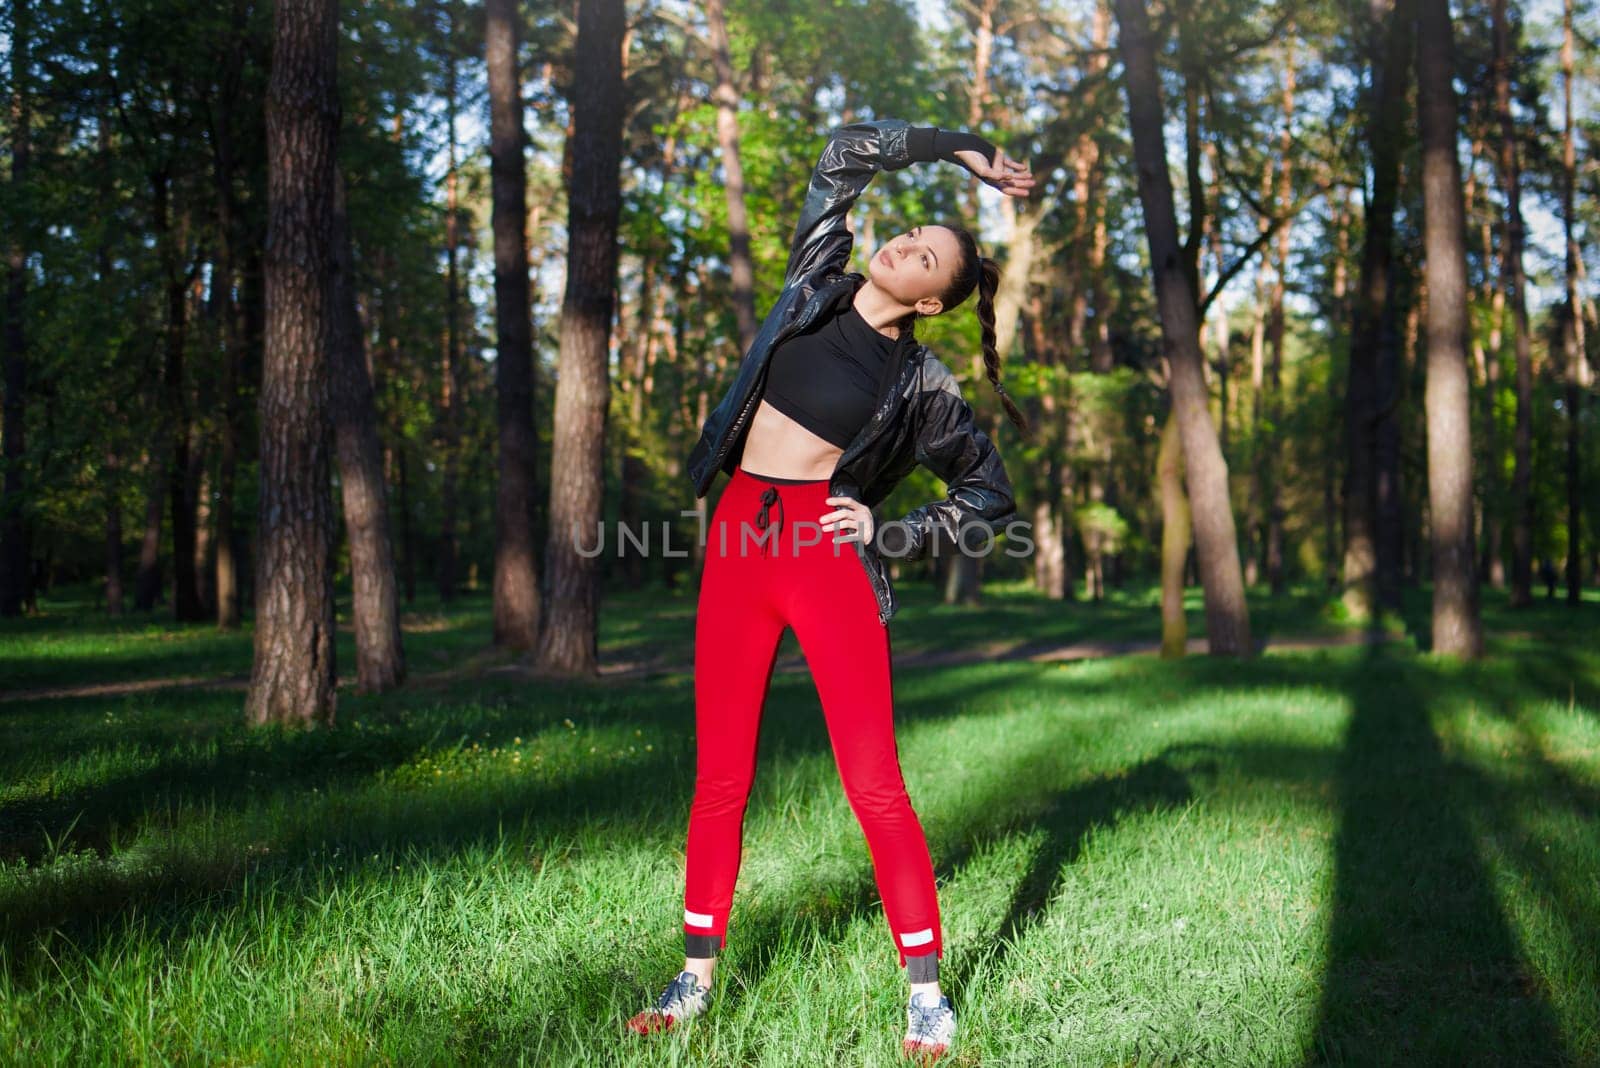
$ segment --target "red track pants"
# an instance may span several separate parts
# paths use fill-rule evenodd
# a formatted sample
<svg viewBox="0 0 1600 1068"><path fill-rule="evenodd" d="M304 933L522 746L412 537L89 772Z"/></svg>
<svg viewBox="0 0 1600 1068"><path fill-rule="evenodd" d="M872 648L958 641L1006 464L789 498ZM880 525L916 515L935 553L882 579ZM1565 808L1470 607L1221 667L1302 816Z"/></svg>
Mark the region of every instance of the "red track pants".
<svg viewBox="0 0 1600 1068"><path fill-rule="evenodd" d="M816 684L843 787L867 840L886 917L904 967L906 955L942 954L942 936L933 869L924 832L905 791L894 733L889 630L878 621L876 600L854 542L833 540L850 531L820 529L820 516L830 511L828 480L790 481L763 478L738 467L719 501L707 531L706 560L699 593L695 647L697 775L687 837L685 932L724 940L740 864L744 815L754 776L760 720L781 635L786 626L793 628Z"/></svg>

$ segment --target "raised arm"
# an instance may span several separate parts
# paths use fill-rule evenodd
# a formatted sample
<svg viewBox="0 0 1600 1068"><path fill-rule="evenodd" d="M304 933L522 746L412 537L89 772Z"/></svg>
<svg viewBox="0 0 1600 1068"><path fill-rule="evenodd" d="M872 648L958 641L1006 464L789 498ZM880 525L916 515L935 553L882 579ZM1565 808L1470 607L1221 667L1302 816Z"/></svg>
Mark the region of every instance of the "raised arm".
<svg viewBox="0 0 1600 1068"><path fill-rule="evenodd" d="M915 430L917 460L947 484L947 497L918 507L897 521L909 543L890 536L883 546L889 555L903 559L921 559L929 553L934 536L942 531L954 542L965 525L978 522L993 530L1015 515L1014 492L1002 460L988 436L976 424L973 411L949 371L938 364L939 382L919 394Z"/></svg>
<svg viewBox="0 0 1600 1068"><path fill-rule="evenodd" d="M966 166L955 154L963 150L977 150L993 160L996 147L975 135L943 131L933 126L917 127L902 119L883 119L849 123L834 129L814 168L795 231L785 275L785 286L820 268L845 266L854 242L845 222L848 210L878 172L903 169L913 163L942 159Z"/></svg>

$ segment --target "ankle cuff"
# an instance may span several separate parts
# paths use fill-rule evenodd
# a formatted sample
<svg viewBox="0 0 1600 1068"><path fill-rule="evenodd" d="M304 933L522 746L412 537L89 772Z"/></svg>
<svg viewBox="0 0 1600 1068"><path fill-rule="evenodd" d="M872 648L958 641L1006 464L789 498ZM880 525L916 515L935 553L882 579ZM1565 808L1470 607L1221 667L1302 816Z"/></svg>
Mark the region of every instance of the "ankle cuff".
<svg viewBox="0 0 1600 1068"><path fill-rule="evenodd" d="M700 934L685 932L685 956L692 959L715 958L723 940L722 936Z"/></svg>

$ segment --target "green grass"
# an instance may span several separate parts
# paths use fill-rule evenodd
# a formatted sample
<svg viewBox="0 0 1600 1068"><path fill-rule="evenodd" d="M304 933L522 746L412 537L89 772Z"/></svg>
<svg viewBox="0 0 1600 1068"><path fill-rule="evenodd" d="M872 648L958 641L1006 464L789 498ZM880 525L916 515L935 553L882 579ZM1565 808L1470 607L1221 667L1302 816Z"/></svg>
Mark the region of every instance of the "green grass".
<svg viewBox="0 0 1600 1068"><path fill-rule="evenodd" d="M380 699L341 694L339 729L305 736L242 729L239 692L191 689L0 704L0 1062L426 1063L844 1065L897 1063L905 990L861 835L843 796L809 676L775 676L746 829L744 862L713 1012L682 1033L642 1042L621 1028L680 963L683 835L693 783L693 682L685 673L606 685L531 683L453 667L490 665L484 602L416 615L407 645L420 682ZM1063 664L1004 662L896 673L901 763L935 856L947 948L942 977L962 1013L957 1064L1600 1064L1600 603L1512 612L1491 604L1491 658L1465 667L1419 655L1412 644L1265 656L1247 664L1137 656ZM0 631L4 689L248 671L249 638L143 620L113 625L64 602ZM895 651L1011 637L1146 640L1158 631L1145 595L1094 606L1044 604L1019 588L995 588L979 610L946 609L905 583ZM688 658L691 599L608 595L601 649L607 657ZM1257 607L1257 631L1287 635L1339 631L1311 596Z"/></svg>

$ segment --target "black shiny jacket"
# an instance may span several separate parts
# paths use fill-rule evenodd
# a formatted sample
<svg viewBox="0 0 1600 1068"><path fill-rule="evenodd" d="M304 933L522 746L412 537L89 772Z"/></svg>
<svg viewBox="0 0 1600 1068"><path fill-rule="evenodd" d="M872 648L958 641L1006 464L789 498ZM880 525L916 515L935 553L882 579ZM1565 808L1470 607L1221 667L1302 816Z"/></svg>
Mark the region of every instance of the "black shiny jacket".
<svg viewBox="0 0 1600 1068"><path fill-rule="evenodd" d="M1014 493L1000 457L988 436L979 428L951 370L907 334L888 363L874 414L840 456L829 482L830 495L851 497L874 509L918 463L947 483L947 497L920 506L891 525L876 522L873 543L854 542L878 601L880 622L886 625L898 607L882 554L902 559L923 559L940 533L953 540L968 524L982 524L992 532L1015 515ZM814 170L791 247L783 288L740 364L732 384L707 419L687 464L697 497L705 497L719 469L732 475L753 413L760 400L768 358L779 342L809 326L826 310L852 298L866 277L844 270L854 242L845 222L847 212L876 173L932 160L930 127L915 128L902 119L850 122L834 130ZM969 532L967 544L976 547L985 542Z"/></svg>

